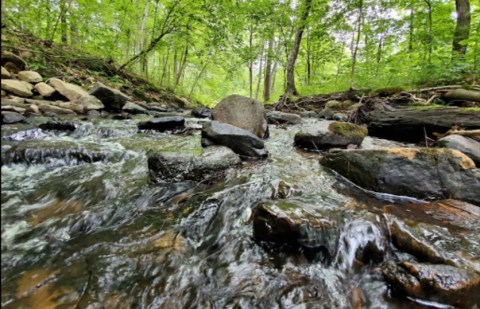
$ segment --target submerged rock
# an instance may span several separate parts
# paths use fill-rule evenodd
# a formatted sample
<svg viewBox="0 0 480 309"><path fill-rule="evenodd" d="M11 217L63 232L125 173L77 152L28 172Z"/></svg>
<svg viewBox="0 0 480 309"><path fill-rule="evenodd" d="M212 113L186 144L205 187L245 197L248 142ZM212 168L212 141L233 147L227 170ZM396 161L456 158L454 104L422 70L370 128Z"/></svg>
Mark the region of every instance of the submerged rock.
<svg viewBox="0 0 480 309"><path fill-rule="evenodd" d="M476 169L473 161L462 153L456 150L428 148L390 148L388 149L368 150L364 149L342 151L325 155L320 161L321 164L336 171L356 184L366 189L375 191L400 195L405 195L425 199L431 199L454 198L480 205L480 171Z"/></svg>
<svg viewBox="0 0 480 309"><path fill-rule="evenodd" d="M275 124L298 124L301 122L301 118L299 115L290 113L286 113L278 111L271 111L266 113L266 116L268 123Z"/></svg>
<svg viewBox="0 0 480 309"><path fill-rule="evenodd" d="M466 137L459 135L452 134L442 138L437 141L437 144L442 147L446 147L446 148L459 150L471 158L475 162L477 166L480 166L480 142L477 141L471 138Z"/></svg>
<svg viewBox="0 0 480 309"><path fill-rule="evenodd" d="M43 130L48 130L67 131L71 131L69 132L75 131L76 128L74 124L70 122L63 122L53 121L49 121L45 123L39 125L39 128Z"/></svg>
<svg viewBox="0 0 480 309"><path fill-rule="evenodd" d="M162 132L166 131L181 130L185 129L185 118L181 116L167 116L165 117L155 118L151 120L138 123L138 130L154 130Z"/></svg>
<svg viewBox="0 0 480 309"><path fill-rule="evenodd" d="M298 132L295 136L294 139L295 146L315 150L323 150L335 147L339 147L346 148L349 144L360 145L367 134L367 129L357 125L349 123L333 122L328 126L328 131L324 131L319 128L311 128L305 131Z"/></svg>
<svg viewBox="0 0 480 309"><path fill-rule="evenodd" d="M244 158L263 158L267 157L267 153L265 150L263 141L249 131L227 124L215 121L204 124L202 131L202 146L207 146L215 144L227 146L235 152Z"/></svg>
<svg viewBox="0 0 480 309"><path fill-rule="evenodd" d="M2 158L2 164L17 163L30 164L65 165L74 165L82 163L89 163L101 161L107 158L108 154L102 151L94 150L88 150L72 142L59 141L55 142L51 141L42 141L34 140L30 141L25 141L8 149Z"/></svg>
<svg viewBox="0 0 480 309"><path fill-rule="evenodd" d="M213 120L223 123L229 124L249 131L258 137L261 138L267 137L267 122L264 116L264 107L262 103L256 100L238 95L230 95L219 102L212 111L212 116Z"/></svg>
<svg viewBox="0 0 480 309"><path fill-rule="evenodd" d="M163 152L157 153L153 151L148 154L148 166L150 173L152 179L157 181L178 182L187 180L200 181L211 181L223 175L223 171L229 168L240 164L240 158L233 151L226 147L220 146L212 146L206 148L200 153L177 153Z"/></svg>
<svg viewBox="0 0 480 309"><path fill-rule="evenodd" d="M438 264L417 263L406 261L398 263L389 262L382 268L382 272L386 280L396 294L404 297L407 296L417 299L445 303L463 308L472 308L480 303L480 275L475 272L453 266Z"/></svg>

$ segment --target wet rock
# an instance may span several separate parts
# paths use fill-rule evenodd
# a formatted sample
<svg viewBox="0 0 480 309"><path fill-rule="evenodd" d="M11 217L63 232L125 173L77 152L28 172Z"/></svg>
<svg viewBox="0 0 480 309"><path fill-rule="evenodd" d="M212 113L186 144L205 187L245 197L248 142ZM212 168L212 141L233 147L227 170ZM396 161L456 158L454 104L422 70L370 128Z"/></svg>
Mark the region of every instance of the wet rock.
<svg viewBox="0 0 480 309"><path fill-rule="evenodd" d="M358 219L350 222L345 226L340 236L339 247L336 259L336 264L340 267L346 269L352 268L355 263L357 264L377 263L382 261L386 247L386 240L381 229L372 222L364 220Z"/></svg>
<svg viewBox="0 0 480 309"><path fill-rule="evenodd" d="M70 83L68 83L56 78L51 78L48 82L50 86L51 86L55 89L62 95L67 98L71 101L74 101L85 95L89 94L81 87L77 85Z"/></svg>
<svg viewBox="0 0 480 309"><path fill-rule="evenodd" d="M332 120L338 121L345 122L348 120L348 115L347 115L343 113L335 113L334 115L333 113Z"/></svg>
<svg viewBox="0 0 480 309"><path fill-rule="evenodd" d="M116 114L118 115L114 115L110 118L113 120L123 120L132 119L130 115L126 114Z"/></svg>
<svg viewBox="0 0 480 309"><path fill-rule="evenodd" d="M48 97L52 96L55 92L56 91L54 88L43 82L38 82L34 87L35 90L43 97Z"/></svg>
<svg viewBox="0 0 480 309"><path fill-rule="evenodd" d="M238 95L230 95L218 103L212 111L212 119L216 121L238 127L249 131L260 138L266 137L267 127L267 122L264 116L264 107L262 103L256 100Z"/></svg>
<svg viewBox="0 0 480 309"><path fill-rule="evenodd" d="M23 81L30 83L38 83L43 81L42 77L38 72L32 71L20 71L18 74L18 78Z"/></svg>
<svg viewBox="0 0 480 309"><path fill-rule="evenodd" d="M183 130L185 127L185 118L180 116L168 116L164 117L156 118L145 122L141 122L137 125L139 130L153 130L162 132L167 131Z"/></svg>
<svg viewBox="0 0 480 309"><path fill-rule="evenodd" d="M201 107L203 108L197 108L192 110L191 113L192 116L198 118L210 118L212 117L212 113L211 109L206 107Z"/></svg>
<svg viewBox="0 0 480 309"><path fill-rule="evenodd" d="M4 111L8 111L15 112L20 114L24 114L25 113L27 109L22 107L13 106L7 105L1 105L1 110Z"/></svg>
<svg viewBox="0 0 480 309"><path fill-rule="evenodd" d="M463 200L480 206L480 195L476 194L480 191L480 171L476 169L473 161L461 152L442 148L390 148L388 149L366 150L366 149L342 151L325 155L320 161L321 164L336 171L356 184L366 189L375 191L400 195L405 195L423 199L432 199L453 198Z"/></svg>
<svg viewBox="0 0 480 309"><path fill-rule="evenodd" d="M271 111L266 113L266 116L268 123L275 124L285 124L283 123L290 124L297 124L301 122L301 118L298 114L285 113L277 111Z"/></svg>
<svg viewBox="0 0 480 309"><path fill-rule="evenodd" d="M2 120L2 124L12 124L16 123L23 122L26 120L24 116L16 112L8 111L3 111L1 112Z"/></svg>
<svg viewBox="0 0 480 309"><path fill-rule="evenodd" d="M316 118L320 117L318 113L314 111L307 111L303 112L300 112L299 115L303 118Z"/></svg>
<svg viewBox="0 0 480 309"><path fill-rule="evenodd" d="M147 114L149 113L147 109L143 107L132 102L127 102L122 108L123 111L133 114Z"/></svg>
<svg viewBox="0 0 480 309"><path fill-rule="evenodd" d="M295 146L315 150L323 150L335 147L339 147L346 148L349 144L360 145L367 133L366 129L360 126L350 123L332 122L328 127L328 131L324 131L320 129L312 128L297 133L294 138Z"/></svg>
<svg viewBox="0 0 480 309"><path fill-rule="evenodd" d="M332 119L332 118L335 113L331 108L325 107L318 113L318 118L321 118L329 120Z"/></svg>
<svg viewBox="0 0 480 309"><path fill-rule="evenodd" d="M11 78L11 75L9 71L2 66L1 69L1 78L3 79L7 79Z"/></svg>
<svg viewBox="0 0 480 309"><path fill-rule="evenodd" d="M471 138L466 137L459 135L452 134L442 138L437 141L437 145L451 149L455 149L460 151L468 156L475 162L477 166L480 166L480 142L477 141Z"/></svg>
<svg viewBox="0 0 480 309"><path fill-rule="evenodd" d="M255 240L271 242L281 246L292 247L296 247L300 246L314 256L318 257L325 262L331 262L337 252L342 222L332 215L327 216L319 212L315 208L297 204L284 200L280 200L275 202L259 204L254 213L253 232Z"/></svg>
<svg viewBox="0 0 480 309"><path fill-rule="evenodd" d="M476 304L480 303L480 275L475 272L453 266L438 264L429 264L404 261L398 263L389 262L382 269L382 273L394 292L401 297L409 296L417 299L433 301L445 303L463 308L470 308Z"/></svg>
<svg viewBox="0 0 480 309"><path fill-rule="evenodd" d="M266 158L268 155L264 147L264 142L256 136L248 131L225 123L221 123L217 121L213 121L204 124L202 131L202 146L217 145L222 145L228 147L245 159L252 158Z"/></svg>
<svg viewBox="0 0 480 309"><path fill-rule="evenodd" d="M99 116L101 115L99 111L97 110L88 110L86 114L89 116Z"/></svg>
<svg viewBox="0 0 480 309"><path fill-rule="evenodd" d="M170 182L178 182L187 180L200 181L211 181L222 176L222 172L229 168L240 164L240 159L230 148L219 146L206 147L201 153L179 153L163 152L157 153L153 151L148 154L148 166L150 173L152 179L161 182L165 181Z"/></svg>
<svg viewBox="0 0 480 309"><path fill-rule="evenodd" d="M74 124L70 122L61 122L53 121L49 121L45 123L39 125L39 128L43 130L50 130L65 131L69 131L71 132L75 130L76 128Z"/></svg>
<svg viewBox="0 0 480 309"><path fill-rule="evenodd" d="M16 106L21 107L25 107L25 100L24 98L16 97L12 97L10 98L1 98L1 104Z"/></svg>
<svg viewBox="0 0 480 309"><path fill-rule="evenodd" d="M98 81L92 90L88 93L96 97L104 104L106 109L111 110L121 110L124 105L131 99L119 90L108 87Z"/></svg>
<svg viewBox="0 0 480 309"><path fill-rule="evenodd" d="M35 140L41 140L49 136L44 133L43 133L41 129L35 128L37 129L33 129L22 131L20 131L10 135L6 136L5 139L14 141Z"/></svg>
<svg viewBox="0 0 480 309"><path fill-rule="evenodd" d="M32 90L29 83L22 81L10 79L2 79L1 82L1 89L22 97L29 97L33 96Z"/></svg>
<svg viewBox="0 0 480 309"><path fill-rule="evenodd" d="M429 203L397 205L385 205L383 209L393 244L400 250L414 256L420 261L434 263L440 263L473 269L480 273L480 261L478 257L479 252L477 239L480 232L480 208L474 205L454 200L442 200Z"/></svg>
<svg viewBox="0 0 480 309"><path fill-rule="evenodd" d="M83 106L83 107L85 111L96 110L104 109L105 107L103 103L97 98L95 96L89 95L85 95L74 101L74 103Z"/></svg>
<svg viewBox="0 0 480 309"><path fill-rule="evenodd" d="M23 142L17 145L12 146L2 157L2 164L21 163L30 165L35 164L58 165L76 165L82 163L91 163L104 160L107 156L107 153L96 150L89 150L79 146L73 142L59 141L45 141L33 140Z"/></svg>

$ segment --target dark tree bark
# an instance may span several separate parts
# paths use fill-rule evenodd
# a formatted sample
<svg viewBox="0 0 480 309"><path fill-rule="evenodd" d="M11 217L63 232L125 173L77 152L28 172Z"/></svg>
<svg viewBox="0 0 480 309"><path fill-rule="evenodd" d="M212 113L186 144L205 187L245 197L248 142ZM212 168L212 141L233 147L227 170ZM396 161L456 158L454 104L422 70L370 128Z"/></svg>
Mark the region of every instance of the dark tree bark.
<svg viewBox="0 0 480 309"><path fill-rule="evenodd" d="M265 71L264 88L264 92L263 97L265 102L268 102L270 98L271 77L272 63L272 55L273 43L273 39L270 39L268 45L267 55Z"/></svg>
<svg viewBox="0 0 480 309"><path fill-rule="evenodd" d="M61 37L61 41L63 44L67 44L67 21L66 12L67 10L65 0L62 0L60 3L60 21Z"/></svg>
<svg viewBox="0 0 480 309"><path fill-rule="evenodd" d="M306 21L308 17L311 7L312 0L305 0L304 10L301 17L299 26L296 32L295 37L294 45L288 60L287 69L287 83L285 91L285 94L289 94L298 95L298 92L295 85L295 75L294 77L295 69L295 64L298 54L303 34L306 25Z"/></svg>
<svg viewBox="0 0 480 309"><path fill-rule="evenodd" d="M428 45L428 49L427 60L430 65L431 61L431 56L433 49L433 45L432 47L433 41L433 24L432 9L432 5L430 0L425 0L428 10L428 39L427 43Z"/></svg>
<svg viewBox="0 0 480 309"><path fill-rule="evenodd" d="M456 8L457 18L453 41L453 48L452 52L454 57L459 56L461 59L465 56L467 48L467 44L461 44L460 42L469 38L471 17L470 16L470 7L469 0L455 0Z"/></svg>

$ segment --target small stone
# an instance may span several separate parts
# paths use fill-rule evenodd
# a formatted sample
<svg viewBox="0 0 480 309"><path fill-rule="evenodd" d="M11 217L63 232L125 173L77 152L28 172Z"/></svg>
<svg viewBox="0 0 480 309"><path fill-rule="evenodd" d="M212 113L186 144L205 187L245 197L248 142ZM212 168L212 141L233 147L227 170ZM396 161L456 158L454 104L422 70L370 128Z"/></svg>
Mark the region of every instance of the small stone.
<svg viewBox="0 0 480 309"><path fill-rule="evenodd" d="M1 112L2 120L2 124L12 124L25 121L25 117L20 114L16 112L8 111L3 111Z"/></svg>
<svg viewBox="0 0 480 309"><path fill-rule="evenodd" d="M49 97L56 91L54 88L43 82L38 82L34 87L35 90L43 97Z"/></svg>
<svg viewBox="0 0 480 309"><path fill-rule="evenodd" d="M42 77L38 72L32 71L20 71L18 74L18 78L21 80L31 83L35 83L42 82Z"/></svg>

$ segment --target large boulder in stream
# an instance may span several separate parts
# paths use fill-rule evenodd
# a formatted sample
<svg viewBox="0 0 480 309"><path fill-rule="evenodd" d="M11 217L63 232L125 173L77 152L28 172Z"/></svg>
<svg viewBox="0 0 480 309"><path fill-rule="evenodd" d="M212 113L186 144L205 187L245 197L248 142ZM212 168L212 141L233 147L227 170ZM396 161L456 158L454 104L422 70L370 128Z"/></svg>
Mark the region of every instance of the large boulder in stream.
<svg viewBox="0 0 480 309"><path fill-rule="evenodd" d="M480 166L480 142L468 137L466 137L459 135L453 134L442 138L437 141L437 145L451 149L455 149L462 152L468 156L475 162L477 166Z"/></svg>
<svg viewBox="0 0 480 309"><path fill-rule="evenodd" d="M202 134L202 146L219 145L223 145L228 147L243 158L250 159L267 158L267 153L264 147L264 142L258 137L246 130L228 124L212 121L203 125Z"/></svg>
<svg viewBox="0 0 480 309"><path fill-rule="evenodd" d="M459 308L473 308L480 303L480 275L479 273L448 265L420 263L404 261L398 263L388 262L382 269L382 273L396 295L405 296L417 299L438 302L455 306Z"/></svg>
<svg viewBox="0 0 480 309"><path fill-rule="evenodd" d="M258 137L261 138L267 137L268 127L267 122L264 116L264 107L262 103L256 100L238 95L230 95L219 102L212 111L212 119L217 121L235 126L249 131Z"/></svg>
<svg viewBox="0 0 480 309"><path fill-rule="evenodd" d="M197 181L204 181L211 182L223 176L223 172L227 169L241 163L240 157L227 147L219 146L213 146L203 149L197 153L183 153L159 152L152 151L148 155L148 166L151 178L155 181L160 182L179 182L188 180Z"/></svg>
<svg viewBox="0 0 480 309"><path fill-rule="evenodd" d="M356 184L366 189L381 192L399 195L405 195L423 199L432 199L453 198L480 205L480 170L475 168L475 163L464 154L456 150L441 148L391 148L387 149L369 150L364 149L356 150L346 150L327 154L320 160L321 164L336 171Z"/></svg>
<svg viewBox="0 0 480 309"><path fill-rule="evenodd" d="M202 107L200 108L196 108L191 111L191 115L194 117L199 118L211 118L212 114L212 112L210 108L206 107Z"/></svg>
<svg viewBox="0 0 480 309"><path fill-rule="evenodd" d="M185 129L185 118L181 116L168 116L162 117L152 119L148 121L138 123L138 130L153 130L161 132L168 131L172 131L181 130Z"/></svg>
<svg viewBox="0 0 480 309"><path fill-rule="evenodd" d="M335 147L345 148L349 145L360 145L368 132L366 128L351 123L335 122L331 122L326 131L319 127L312 127L297 133L294 138L295 146L315 150L323 150Z"/></svg>
<svg viewBox="0 0 480 309"><path fill-rule="evenodd" d="M107 110L120 111L127 101L131 101L130 97L118 90L108 87L101 83L97 82L93 89L90 90L89 94L94 96L98 98L104 105Z"/></svg>
<svg viewBox="0 0 480 309"><path fill-rule="evenodd" d="M48 82L51 87L52 87L58 92L65 97L71 101L75 101L83 96L87 96L88 95L87 91L78 85L70 83L65 82L57 78L51 78Z"/></svg>

